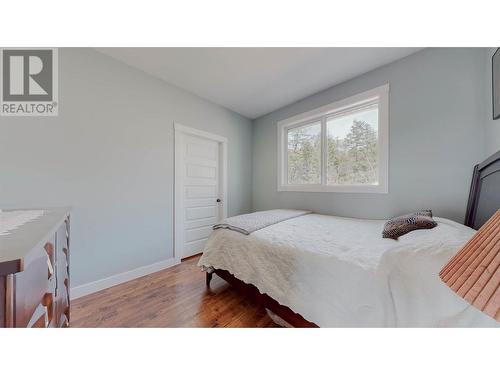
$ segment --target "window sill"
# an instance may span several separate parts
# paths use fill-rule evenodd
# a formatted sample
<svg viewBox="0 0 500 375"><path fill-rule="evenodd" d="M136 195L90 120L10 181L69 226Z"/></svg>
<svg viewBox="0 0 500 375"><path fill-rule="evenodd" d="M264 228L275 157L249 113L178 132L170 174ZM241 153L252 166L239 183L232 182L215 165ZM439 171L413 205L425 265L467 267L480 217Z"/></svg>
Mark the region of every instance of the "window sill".
<svg viewBox="0 0 500 375"><path fill-rule="evenodd" d="M277 190L280 192L326 192L349 193L366 193L387 194L388 190L386 186L380 185L345 185L341 186L339 185L335 186L323 185L279 185Z"/></svg>

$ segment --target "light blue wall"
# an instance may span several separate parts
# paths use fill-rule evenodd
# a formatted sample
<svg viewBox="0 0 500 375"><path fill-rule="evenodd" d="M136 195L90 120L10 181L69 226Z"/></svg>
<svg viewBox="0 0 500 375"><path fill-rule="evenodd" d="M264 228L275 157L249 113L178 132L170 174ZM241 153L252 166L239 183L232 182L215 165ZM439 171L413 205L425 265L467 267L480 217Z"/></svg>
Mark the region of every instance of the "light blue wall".
<svg viewBox="0 0 500 375"><path fill-rule="evenodd" d="M492 118L492 73L491 60L493 55L497 48L486 48L486 65L485 69L486 73L486 114L486 148L488 156L491 155L500 150L500 119L494 120Z"/></svg>
<svg viewBox="0 0 500 375"><path fill-rule="evenodd" d="M436 214L461 221L464 214L472 166L500 148L500 121L491 121L490 51L483 49L428 49L312 96L255 120L253 132L250 120L165 83L90 49L60 49L60 116L53 118L0 118L0 207L74 206L72 229L72 282L75 286L172 257L173 197L173 121L226 136L229 140L229 216L247 212L253 208L257 210L278 207L310 208L318 212L357 217L381 218L420 208L433 208ZM361 194L276 192L276 122L280 120L377 86L387 82L391 84L390 105L390 194Z"/></svg>
<svg viewBox="0 0 500 375"><path fill-rule="evenodd" d="M437 215L463 222L473 166L485 158L485 128L484 124L485 78L485 49L463 48L427 49L309 97L264 116L254 121L253 144L253 210L259 210L281 207L312 209L317 212L345 216L364 218L384 218L418 209L431 208ZM294 192L277 192L276 166L277 162L276 122L289 117L350 96L389 82L390 86L390 145L389 194L308 193Z"/></svg>
<svg viewBox="0 0 500 375"><path fill-rule="evenodd" d="M173 255L173 121L228 137L229 168L228 211L231 216L251 210L251 121L234 113L167 84L91 49L59 49L59 77L60 97L58 117L14 118L0 117L0 207L73 206L72 221L72 287L169 258Z"/></svg>

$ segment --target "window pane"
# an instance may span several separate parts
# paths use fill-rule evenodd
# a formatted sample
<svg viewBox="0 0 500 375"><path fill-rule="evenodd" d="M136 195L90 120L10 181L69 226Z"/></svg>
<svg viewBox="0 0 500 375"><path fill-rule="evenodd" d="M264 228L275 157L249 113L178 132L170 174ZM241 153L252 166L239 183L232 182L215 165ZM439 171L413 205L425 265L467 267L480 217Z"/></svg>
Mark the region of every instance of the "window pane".
<svg viewBox="0 0 500 375"><path fill-rule="evenodd" d="M343 116L327 119L327 135L328 149L327 172L327 184L333 185L369 184L374 185L378 184L378 108L373 108L363 110Z"/></svg>
<svg viewBox="0 0 500 375"><path fill-rule="evenodd" d="M288 184L321 184L321 179L320 175L321 171L321 123L317 122L289 130L287 134L288 150L287 156L288 160Z"/></svg>

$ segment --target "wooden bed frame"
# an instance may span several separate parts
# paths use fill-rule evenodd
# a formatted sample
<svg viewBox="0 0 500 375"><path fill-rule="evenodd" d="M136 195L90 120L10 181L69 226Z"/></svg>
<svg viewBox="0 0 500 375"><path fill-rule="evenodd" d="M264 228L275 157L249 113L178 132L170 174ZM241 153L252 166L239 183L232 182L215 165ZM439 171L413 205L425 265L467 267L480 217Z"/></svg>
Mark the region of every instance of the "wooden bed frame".
<svg viewBox="0 0 500 375"><path fill-rule="evenodd" d="M473 173L465 219L465 225L478 230L500 207L500 150L481 163L476 165Z"/></svg>
<svg viewBox="0 0 500 375"><path fill-rule="evenodd" d="M500 207L500 151L499 151L481 163L475 166L472 179L464 225L477 229L485 223ZM308 327L318 327L317 325L303 318L300 314L296 313L289 308L280 304L268 295L260 293L255 285L244 283L225 270L216 269L206 273L206 284L208 288L214 273L223 279L240 292L246 295L274 313L294 327L304 328Z"/></svg>

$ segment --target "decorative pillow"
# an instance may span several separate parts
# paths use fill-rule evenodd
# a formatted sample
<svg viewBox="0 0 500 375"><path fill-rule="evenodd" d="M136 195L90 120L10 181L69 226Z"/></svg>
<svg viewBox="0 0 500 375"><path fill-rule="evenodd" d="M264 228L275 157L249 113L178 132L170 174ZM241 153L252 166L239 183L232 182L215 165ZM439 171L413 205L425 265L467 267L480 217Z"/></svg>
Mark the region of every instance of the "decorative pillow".
<svg viewBox="0 0 500 375"><path fill-rule="evenodd" d="M437 224L432 218L432 210L423 210L418 212L417 212L393 218L386 222L384 226L383 233L383 238L388 238L395 239L414 230L423 229L431 229L437 226Z"/></svg>
<svg viewBox="0 0 500 375"><path fill-rule="evenodd" d="M407 214L409 215L403 215L406 216L412 215L419 216L424 216L432 218L433 217L432 210L422 210L413 213Z"/></svg>

